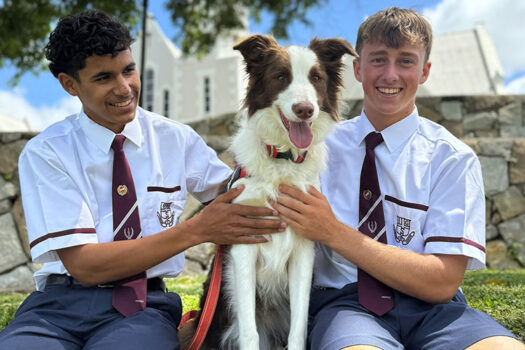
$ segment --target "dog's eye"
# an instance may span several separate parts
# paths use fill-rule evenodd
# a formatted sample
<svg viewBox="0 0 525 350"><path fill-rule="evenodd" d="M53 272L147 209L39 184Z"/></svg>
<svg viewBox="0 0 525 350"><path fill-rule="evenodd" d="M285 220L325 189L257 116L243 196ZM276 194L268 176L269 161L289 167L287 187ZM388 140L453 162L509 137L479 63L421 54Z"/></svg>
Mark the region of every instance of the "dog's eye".
<svg viewBox="0 0 525 350"><path fill-rule="evenodd" d="M285 76L284 74L280 74L276 77L277 79L277 80L281 81L281 82L285 80Z"/></svg>
<svg viewBox="0 0 525 350"><path fill-rule="evenodd" d="M312 80L315 82L319 82L321 80L321 76L317 74L315 74L312 76Z"/></svg>

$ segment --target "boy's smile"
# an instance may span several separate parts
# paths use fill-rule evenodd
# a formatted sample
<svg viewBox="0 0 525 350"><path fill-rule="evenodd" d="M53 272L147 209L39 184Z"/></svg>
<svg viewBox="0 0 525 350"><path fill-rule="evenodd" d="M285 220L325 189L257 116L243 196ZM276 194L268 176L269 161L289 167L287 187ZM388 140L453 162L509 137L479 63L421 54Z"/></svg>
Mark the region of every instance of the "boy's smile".
<svg viewBox="0 0 525 350"><path fill-rule="evenodd" d="M354 60L354 73L357 80L362 83L364 94L364 107L366 115L377 130L380 131L407 116L413 111L418 85L424 83L428 77L431 62L425 62L425 50L421 45L405 44L396 49L388 47L379 41L364 44L359 59Z"/></svg>
<svg viewBox="0 0 525 350"><path fill-rule="evenodd" d="M91 56L85 59L85 68L78 70L78 80L64 73L59 74L59 79L64 87L71 95L76 96L81 100L84 111L90 119L116 133L120 133L126 124L134 120L141 86L140 81L131 52L128 48L114 57L110 55L100 56Z"/></svg>

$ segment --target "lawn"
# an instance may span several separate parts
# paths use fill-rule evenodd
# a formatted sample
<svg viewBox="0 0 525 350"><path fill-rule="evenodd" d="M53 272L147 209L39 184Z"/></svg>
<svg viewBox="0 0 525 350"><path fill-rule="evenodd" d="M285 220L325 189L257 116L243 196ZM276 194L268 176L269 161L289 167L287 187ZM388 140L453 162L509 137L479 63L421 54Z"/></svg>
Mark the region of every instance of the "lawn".
<svg viewBox="0 0 525 350"><path fill-rule="evenodd" d="M471 272L467 272L462 288L470 305L487 313L510 330L522 340L525 341L525 269L503 271L493 270L486 270ZM169 290L177 292L181 295L184 307L184 312L198 307L202 284L206 276L201 275L193 277L181 277L165 280ZM13 293L0 295L0 329L3 329L12 318L14 313L27 294Z"/></svg>

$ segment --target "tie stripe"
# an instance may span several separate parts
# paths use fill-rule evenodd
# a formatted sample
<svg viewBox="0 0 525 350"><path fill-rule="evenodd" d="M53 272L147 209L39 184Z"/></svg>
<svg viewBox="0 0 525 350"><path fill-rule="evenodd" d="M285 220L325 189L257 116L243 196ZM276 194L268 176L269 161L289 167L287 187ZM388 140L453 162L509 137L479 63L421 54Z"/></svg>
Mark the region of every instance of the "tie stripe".
<svg viewBox="0 0 525 350"><path fill-rule="evenodd" d="M367 214L362 218L357 227L358 231L364 222L366 222L369 217L373 212L376 207L382 202L381 197L379 197L375 202L372 207L368 210Z"/></svg>
<svg viewBox="0 0 525 350"><path fill-rule="evenodd" d="M126 223L129 218L133 213L137 207L138 205L136 201L135 201L133 205L122 220L121 221L117 228L114 231L114 237L116 236L121 229L124 224Z"/></svg>

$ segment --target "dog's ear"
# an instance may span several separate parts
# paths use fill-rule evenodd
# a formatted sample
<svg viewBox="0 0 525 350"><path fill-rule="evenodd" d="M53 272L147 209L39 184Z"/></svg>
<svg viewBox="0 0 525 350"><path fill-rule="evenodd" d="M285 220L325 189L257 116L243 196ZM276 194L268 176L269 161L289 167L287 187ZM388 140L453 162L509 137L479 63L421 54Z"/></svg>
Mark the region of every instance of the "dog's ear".
<svg viewBox="0 0 525 350"><path fill-rule="evenodd" d="M256 34L241 40L234 45L232 49L240 51L246 62L249 65L261 63L264 59L265 55L264 54L268 48L277 46L276 41L272 37Z"/></svg>
<svg viewBox="0 0 525 350"><path fill-rule="evenodd" d="M357 53L349 42L343 39L337 39L339 38L322 40L315 38L310 41L309 48L316 53L318 57L322 60L326 62L332 62L340 60L344 54L349 54L353 56L358 57Z"/></svg>

